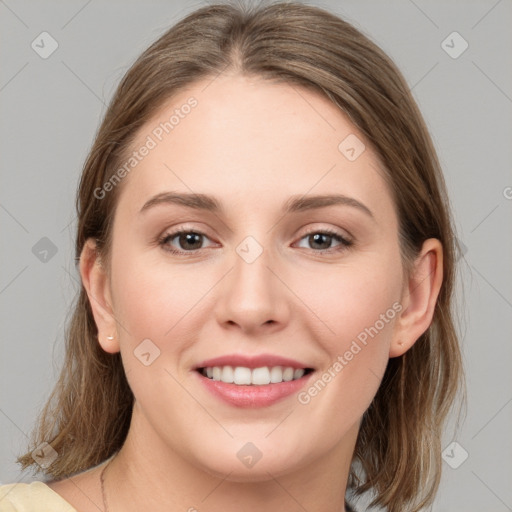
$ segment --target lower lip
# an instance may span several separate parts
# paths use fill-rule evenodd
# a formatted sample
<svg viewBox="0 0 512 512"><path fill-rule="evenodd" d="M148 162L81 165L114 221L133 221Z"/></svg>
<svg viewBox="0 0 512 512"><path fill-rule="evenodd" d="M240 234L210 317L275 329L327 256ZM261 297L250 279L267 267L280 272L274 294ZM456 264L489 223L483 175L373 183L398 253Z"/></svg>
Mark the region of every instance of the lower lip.
<svg viewBox="0 0 512 512"><path fill-rule="evenodd" d="M196 371L195 372L205 387L214 395L231 405L243 408L255 408L268 406L298 392L306 383L314 372L305 375L299 379L291 381L265 385L239 385L226 383L208 378Z"/></svg>

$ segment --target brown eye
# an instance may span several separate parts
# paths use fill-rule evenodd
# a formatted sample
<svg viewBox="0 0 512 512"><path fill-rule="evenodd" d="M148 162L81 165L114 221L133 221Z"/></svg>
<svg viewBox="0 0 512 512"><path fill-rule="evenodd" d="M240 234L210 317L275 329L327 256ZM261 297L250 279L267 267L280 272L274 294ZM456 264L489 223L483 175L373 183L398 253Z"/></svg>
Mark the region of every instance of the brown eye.
<svg viewBox="0 0 512 512"><path fill-rule="evenodd" d="M162 237L159 243L164 249L172 253L185 253L200 250L203 242L203 237L207 237L203 233L187 230L180 230L175 232L166 234ZM177 249L172 248L170 242L176 239L178 247Z"/></svg>

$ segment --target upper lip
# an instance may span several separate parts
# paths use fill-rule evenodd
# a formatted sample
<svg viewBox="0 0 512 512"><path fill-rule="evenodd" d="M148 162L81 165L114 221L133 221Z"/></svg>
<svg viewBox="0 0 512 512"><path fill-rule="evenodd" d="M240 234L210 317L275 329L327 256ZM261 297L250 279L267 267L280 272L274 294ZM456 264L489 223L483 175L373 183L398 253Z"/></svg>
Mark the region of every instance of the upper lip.
<svg viewBox="0 0 512 512"><path fill-rule="evenodd" d="M252 368L281 366L286 367L291 367L295 369L307 368L311 368L311 366L292 359L277 355L267 354L262 354L251 356L236 354L230 354L206 360L196 365L194 369L218 366L227 366Z"/></svg>

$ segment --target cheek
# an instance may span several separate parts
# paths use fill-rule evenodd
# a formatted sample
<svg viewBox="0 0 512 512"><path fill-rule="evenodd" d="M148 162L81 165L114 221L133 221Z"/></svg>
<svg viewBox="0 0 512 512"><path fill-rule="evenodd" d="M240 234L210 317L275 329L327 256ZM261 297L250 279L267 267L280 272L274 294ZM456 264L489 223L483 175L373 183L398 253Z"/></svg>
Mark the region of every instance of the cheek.
<svg viewBox="0 0 512 512"><path fill-rule="evenodd" d="M140 404L149 405L161 413L162 409L159 401L163 390L172 390L178 394L179 388L172 376L178 377L176 369L180 364L182 352L189 342L186 333L187 327L190 335L190 324L187 324L187 313L197 299L179 278L178 271L169 266L163 267L153 265L142 255L119 250L117 258L113 253L113 266L112 285L115 292L114 309L120 337L120 348L125 372L131 388Z"/></svg>
<svg viewBox="0 0 512 512"><path fill-rule="evenodd" d="M377 259L372 258L362 264L337 268L313 275L308 279L296 283L297 294L315 315L309 315L323 325L325 334L324 341L327 345L328 352L334 353L344 349L351 340L359 339L363 344L365 339L378 338L383 339L389 337L394 320L397 315L397 303L401 295L401 266L395 257Z"/></svg>
<svg viewBox="0 0 512 512"><path fill-rule="evenodd" d="M115 311L117 319L122 322L125 329L124 334L135 341L142 336L149 338L153 337L157 340L162 340L186 314L192 300L197 300L197 288L192 281L188 287L183 281L183 272L163 261L157 265L143 254L119 250L119 255L113 254L113 267L115 271L112 278L112 284L115 291Z"/></svg>
<svg viewBox="0 0 512 512"><path fill-rule="evenodd" d="M319 377L326 384L328 400L318 400L318 406L343 402L343 410L353 410L358 416L367 408L377 391L389 358L389 349L392 339L394 325L402 307L399 301L402 284L401 277L401 265L399 256L391 252L388 258L384 253L361 266L341 268L324 276L317 276L314 282L318 286L314 289L304 286L301 291L303 299L317 315L318 319L310 315L310 328L319 319L322 325L321 329L322 335L318 339L326 356ZM323 390L323 383L318 383L316 388ZM318 392L313 389L310 394L312 398Z"/></svg>
<svg viewBox="0 0 512 512"><path fill-rule="evenodd" d="M323 431L325 444L336 443L341 433L346 432L355 421L363 415L370 405L378 390L389 359L389 347L392 339L393 327L397 317L396 305L400 303L392 302L397 295L379 286L373 281L368 281L364 287L353 287L353 293L345 294L334 301L335 307L330 305L324 317L325 321L335 333L324 336L321 341L323 350L326 354L325 363L319 370L316 376L298 396L299 403L309 412L307 416L313 430ZM335 299L335 296L326 296L323 300Z"/></svg>

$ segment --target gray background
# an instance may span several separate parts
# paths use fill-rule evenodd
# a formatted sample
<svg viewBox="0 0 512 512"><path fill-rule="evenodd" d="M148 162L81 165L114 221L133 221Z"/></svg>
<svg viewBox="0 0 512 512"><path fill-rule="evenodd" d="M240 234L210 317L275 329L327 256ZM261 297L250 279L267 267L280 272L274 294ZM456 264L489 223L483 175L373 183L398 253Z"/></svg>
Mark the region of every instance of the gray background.
<svg viewBox="0 0 512 512"><path fill-rule="evenodd" d="M0 221L2 241L0 255L0 305L2 328L0 365L0 482L33 481L32 473L21 474L14 460L26 447L27 436L54 383L62 356L63 330L69 305L78 289L78 274L73 264L74 195L81 167L113 89L134 58L169 26L205 2L133 1L102 2L94 0L38 2L0 0L0 145L1 164ZM382 2L376 1L309 2L339 14L368 35L392 57L403 72L424 115L445 172L459 236L467 250L462 261L459 288L464 287L465 299L460 301L460 326L468 384L468 414L455 439L460 444L450 455L459 464L465 450L470 456L455 470L445 461L441 487L433 511L512 511L512 371L512 322L512 229L512 126L512 1L407 1ZM31 48L31 43L45 30L58 42L58 49L45 60ZM440 45L455 30L470 44L467 50L454 59ZM58 252L42 261L37 244L44 236L51 240ZM455 440L448 433L443 448ZM454 50L460 48L461 40L454 40Z"/></svg>

